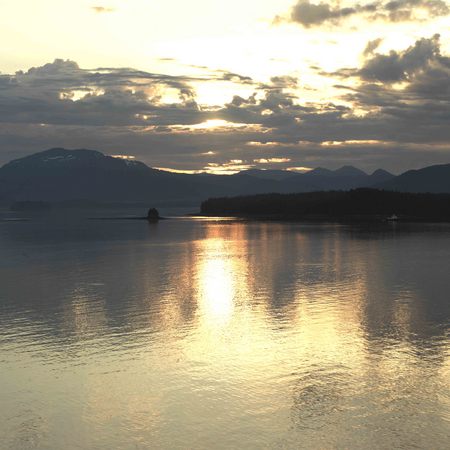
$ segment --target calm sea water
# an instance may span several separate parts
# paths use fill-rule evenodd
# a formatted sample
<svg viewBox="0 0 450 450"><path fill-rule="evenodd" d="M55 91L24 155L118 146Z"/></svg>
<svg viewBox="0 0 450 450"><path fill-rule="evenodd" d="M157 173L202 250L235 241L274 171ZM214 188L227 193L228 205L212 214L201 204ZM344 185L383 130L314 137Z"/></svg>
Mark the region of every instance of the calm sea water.
<svg viewBox="0 0 450 450"><path fill-rule="evenodd" d="M176 219L150 225L144 222L44 218L38 216L27 222L0 222L0 449L265 449L448 449L450 440L450 225L381 224L370 228L353 226Z"/></svg>

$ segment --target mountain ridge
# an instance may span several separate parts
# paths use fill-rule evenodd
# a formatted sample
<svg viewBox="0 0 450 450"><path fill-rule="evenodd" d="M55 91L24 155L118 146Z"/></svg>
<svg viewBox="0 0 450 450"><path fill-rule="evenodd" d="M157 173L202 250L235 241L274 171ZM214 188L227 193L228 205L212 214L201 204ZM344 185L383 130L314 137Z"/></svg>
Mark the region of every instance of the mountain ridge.
<svg viewBox="0 0 450 450"><path fill-rule="evenodd" d="M320 167L304 173L276 169L262 170L255 168L239 172L231 176L210 174L190 174L174 173L150 167L140 161L106 155L99 151L86 149L67 149L56 147L8 162L0 168L0 198L3 202L26 201L44 201L55 202L81 200L103 202L162 202L166 201L199 202L211 197L246 195L265 193L282 193L336 190L346 190L363 187L369 187L410 192L429 192L450 192L450 164L429 167L406 172L396 176L380 168L369 174L348 164L335 170Z"/></svg>

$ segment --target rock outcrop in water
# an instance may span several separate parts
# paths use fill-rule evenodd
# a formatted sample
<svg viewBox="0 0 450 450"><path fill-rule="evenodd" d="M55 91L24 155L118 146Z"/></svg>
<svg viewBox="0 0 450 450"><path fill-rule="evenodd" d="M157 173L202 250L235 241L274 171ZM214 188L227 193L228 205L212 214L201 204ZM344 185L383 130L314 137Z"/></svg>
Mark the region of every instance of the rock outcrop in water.
<svg viewBox="0 0 450 450"><path fill-rule="evenodd" d="M160 218L158 210L155 208L150 208L148 211L147 216L147 220L150 222L156 222L160 220Z"/></svg>

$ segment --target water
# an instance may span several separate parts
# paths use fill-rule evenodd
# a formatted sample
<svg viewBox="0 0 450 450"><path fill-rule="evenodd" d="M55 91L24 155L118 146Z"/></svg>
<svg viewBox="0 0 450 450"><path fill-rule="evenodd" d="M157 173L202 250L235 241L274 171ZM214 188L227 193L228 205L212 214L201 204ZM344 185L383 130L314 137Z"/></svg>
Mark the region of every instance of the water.
<svg viewBox="0 0 450 450"><path fill-rule="evenodd" d="M450 435L450 225L384 224L369 228L328 225L178 219L152 224L136 221L94 221L70 218L35 218L26 222L0 222L0 448L5 449L222 449L300 448L305 449L448 449Z"/></svg>

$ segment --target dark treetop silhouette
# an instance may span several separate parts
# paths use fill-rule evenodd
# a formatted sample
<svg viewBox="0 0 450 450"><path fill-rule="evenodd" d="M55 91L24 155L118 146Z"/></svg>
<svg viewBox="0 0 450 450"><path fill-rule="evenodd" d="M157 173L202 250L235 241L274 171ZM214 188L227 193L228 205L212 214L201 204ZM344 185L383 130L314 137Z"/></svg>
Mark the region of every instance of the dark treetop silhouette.
<svg viewBox="0 0 450 450"><path fill-rule="evenodd" d="M450 194L430 194L404 193L362 188L348 191L335 191L289 194L265 194L259 195L209 199L201 204L201 214L206 215L256 217L264 218L326 220L381 220L386 219L394 214L404 220L431 221L450 221Z"/></svg>

